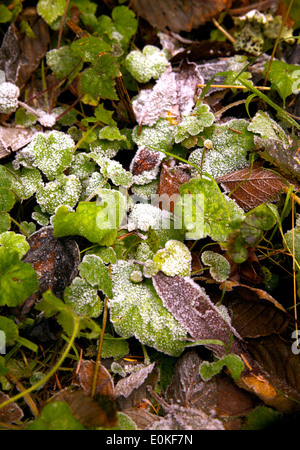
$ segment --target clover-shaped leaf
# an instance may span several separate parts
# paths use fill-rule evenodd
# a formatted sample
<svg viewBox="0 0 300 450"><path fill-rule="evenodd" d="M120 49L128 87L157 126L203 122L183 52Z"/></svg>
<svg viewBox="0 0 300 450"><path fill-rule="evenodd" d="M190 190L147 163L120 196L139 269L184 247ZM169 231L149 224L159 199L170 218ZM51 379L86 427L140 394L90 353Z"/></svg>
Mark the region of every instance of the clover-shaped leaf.
<svg viewBox="0 0 300 450"><path fill-rule="evenodd" d="M135 265L120 260L112 267L113 297L110 303L110 308L111 320L116 331L120 335L125 337L134 336L143 344L153 347L162 352L175 356L181 353L185 345L184 340L186 336L185 331L163 305L154 288L150 280L144 282L138 283L131 281L130 276L137 269Z"/></svg>
<svg viewBox="0 0 300 450"><path fill-rule="evenodd" d="M135 50L131 51L126 58L125 65L127 69L138 82L143 83L149 82L151 78L156 79L160 77L169 63L164 52L156 47L151 45L146 45L143 49L143 51Z"/></svg>
<svg viewBox="0 0 300 450"><path fill-rule="evenodd" d="M201 256L202 262L206 265L210 266L209 270L211 275L216 281L221 282L225 281L229 277L230 273L230 265L227 259L222 255L212 251L204 251Z"/></svg>
<svg viewBox="0 0 300 450"><path fill-rule="evenodd" d="M18 98L20 94L19 88L15 85L13 83L7 82L2 82L4 83L0 83L0 113L3 113L8 114L13 112L17 109L18 105Z"/></svg>
<svg viewBox="0 0 300 450"><path fill-rule="evenodd" d="M8 231L1 234L0 235L0 245L8 249L15 250L18 254L20 259L26 254L30 247L26 240L26 237L20 234L15 234L17 233L10 231Z"/></svg>
<svg viewBox="0 0 300 450"><path fill-rule="evenodd" d="M0 299L0 305L18 306L38 289L38 279L35 271L29 263L25 263L20 260L18 252L7 248L4 246L0 246L0 290L1 294Z"/></svg>
<svg viewBox="0 0 300 450"><path fill-rule="evenodd" d="M171 276L179 275L184 276L189 276L191 271L191 254L187 247L181 242L174 240L169 240L165 245L164 249L158 250L153 259L157 267L157 269L165 273L166 275Z"/></svg>
<svg viewBox="0 0 300 450"><path fill-rule="evenodd" d="M175 135L175 142L177 143L181 142L185 139L189 138L189 136L195 136L199 134L203 131L205 127L209 127L213 124L214 120L214 115L210 111L209 105L204 104L198 104L194 109L191 115L183 117L182 121L180 123L176 128Z"/></svg>
<svg viewBox="0 0 300 450"><path fill-rule="evenodd" d="M65 205L72 208L77 204L81 191L81 183L74 175L66 176L63 174L55 178L57 179L39 187L36 193L36 198L43 212L54 214L57 207L61 205Z"/></svg>
<svg viewBox="0 0 300 450"><path fill-rule="evenodd" d="M66 304L70 306L75 313L79 315L85 315L92 318L99 317L102 312L103 308L103 303L97 293L98 289L90 284L87 280L77 277L72 281L72 284L65 289L64 296L64 300Z"/></svg>
<svg viewBox="0 0 300 450"><path fill-rule="evenodd" d="M110 298L112 297L112 286L109 269L102 261L100 257L95 255L90 254L85 256L79 266L79 270L80 276L86 280L90 285L95 286Z"/></svg>

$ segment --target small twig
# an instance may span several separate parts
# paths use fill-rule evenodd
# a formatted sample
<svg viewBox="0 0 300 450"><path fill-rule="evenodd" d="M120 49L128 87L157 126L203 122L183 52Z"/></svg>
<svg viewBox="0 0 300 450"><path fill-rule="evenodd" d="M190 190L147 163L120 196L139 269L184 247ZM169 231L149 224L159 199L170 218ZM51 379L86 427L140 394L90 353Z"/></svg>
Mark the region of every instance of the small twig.
<svg viewBox="0 0 300 450"><path fill-rule="evenodd" d="M212 20L216 28L220 30L229 41L233 44L237 41L219 24L215 18L212 19Z"/></svg>
<svg viewBox="0 0 300 450"><path fill-rule="evenodd" d="M238 85L215 85L213 84L208 87L213 88L221 88L242 89L248 89L247 87ZM262 86L255 86L256 89L263 90L270 90L270 87ZM208 85L206 84L198 84L197 87L205 87Z"/></svg>
<svg viewBox="0 0 300 450"><path fill-rule="evenodd" d="M108 299L106 296L104 303L104 311L101 334L99 338L98 349L95 365L95 371L94 371L92 387L91 392L91 396L94 397L96 392L97 381L98 375L99 367L101 363L101 355L103 343L106 324L108 312L107 301L108 303Z"/></svg>
<svg viewBox="0 0 300 450"><path fill-rule="evenodd" d="M60 48L62 35L64 26L67 13L68 8L69 6L70 0L67 0L66 4L62 18L61 24L58 37L57 48L58 49Z"/></svg>

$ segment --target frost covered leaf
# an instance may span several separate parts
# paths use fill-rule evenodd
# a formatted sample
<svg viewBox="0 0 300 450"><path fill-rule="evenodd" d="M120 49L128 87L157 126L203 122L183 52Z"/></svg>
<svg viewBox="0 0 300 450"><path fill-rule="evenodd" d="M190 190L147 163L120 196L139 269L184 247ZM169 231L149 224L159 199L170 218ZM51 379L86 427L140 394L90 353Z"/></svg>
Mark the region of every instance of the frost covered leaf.
<svg viewBox="0 0 300 450"><path fill-rule="evenodd" d="M79 235L84 237L94 243L100 243L104 241L106 245L106 239L112 239L114 242L117 230L114 224L110 222L110 213L112 218L116 211L109 212L109 206L105 206L94 202L79 202L78 206L75 212L70 212L66 206L62 206L57 209L53 221L55 237L61 237L71 235Z"/></svg>
<svg viewBox="0 0 300 450"><path fill-rule="evenodd" d="M162 150L166 151L170 151L172 146L174 142L174 127L170 124L168 120L164 119L159 119L153 127L147 126L143 126L141 131L137 125L133 130L133 134L132 137L134 142L140 147L144 146L150 150L158 151Z"/></svg>
<svg viewBox="0 0 300 450"><path fill-rule="evenodd" d="M104 177L110 178L115 185L119 186L130 187L133 181L132 178L132 174L124 169L122 165L118 161L112 160L104 156L100 156L95 153L90 153L89 155L100 167L101 172Z"/></svg>
<svg viewBox="0 0 300 450"><path fill-rule="evenodd" d="M34 195L34 194L42 184L42 177L40 171L37 169L32 169L24 167L21 171L20 174L20 181L23 187L23 193L22 195L23 199L28 199Z"/></svg>
<svg viewBox="0 0 300 450"><path fill-rule="evenodd" d="M106 99L119 100L115 90L115 80L111 77L106 78L100 75L98 70L94 67L90 67L81 73L80 80L80 94L84 94L82 101L87 104L97 105L100 98ZM119 73L117 71L116 77Z"/></svg>
<svg viewBox="0 0 300 450"><path fill-rule="evenodd" d="M83 259L79 266L80 276L86 280L90 285L95 286L111 299L112 296L112 287L109 269L102 261L99 256L93 255L86 255Z"/></svg>
<svg viewBox="0 0 300 450"><path fill-rule="evenodd" d="M230 273L230 265L226 258L220 254L210 251L204 251L201 256L202 262L206 265L210 266L210 274L216 281L221 282L225 281L229 277Z"/></svg>
<svg viewBox="0 0 300 450"><path fill-rule="evenodd" d="M13 112L17 109L18 105L18 98L20 94L19 88L15 85L13 83L7 82L3 82L5 83L0 83L0 113L3 113L8 114Z"/></svg>
<svg viewBox="0 0 300 450"><path fill-rule="evenodd" d="M164 211L157 207L150 204L134 204L128 217L127 225L128 231L132 231L136 229L143 231L147 231L150 229L155 230L161 245L165 245L166 242L171 239L179 240L183 240L184 232L181 228L177 228L172 214L168 211Z"/></svg>
<svg viewBox="0 0 300 450"><path fill-rule="evenodd" d="M231 85L235 85L240 86L241 84L239 80L245 80L245 81L249 80L252 76L250 72L244 71L240 74L238 78L236 78L239 73L246 67L248 63L247 58L245 55L235 55L234 57L228 58L227 63L228 72L229 72L224 81L224 84ZM232 90L235 94L237 90L233 88ZM252 81L248 81L252 85Z"/></svg>
<svg viewBox="0 0 300 450"><path fill-rule="evenodd" d="M71 80L75 78L77 74L81 69L83 64L79 64L81 60L78 56L74 55L71 49L71 47L66 45L61 47L58 49L53 49L48 52L46 56L47 64L55 75L59 80L69 75L69 79ZM73 69L77 66L76 70Z"/></svg>
<svg viewBox="0 0 300 450"><path fill-rule="evenodd" d="M175 240L171 240L166 243L164 249L158 250L158 252L154 255L153 260L157 267L157 271L161 271L169 276L179 275L184 276L189 276L191 271L191 254L187 247L181 242Z"/></svg>
<svg viewBox="0 0 300 450"><path fill-rule="evenodd" d="M279 94L284 102L287 97L293 93L296 94L299 92L299 81L300 66L291 64L289 65L282 61L276 60L271 62L272 64L269 73L269 77L268 77L271 82L271 89L275 89ZM267 62L265 66L265 72L269 63Z"/></svg>
<svg viewBox="0 0 300 450"><path fill-rule="evenodd" d="M299 145L297 138L292 139L287 136L285 132L276 121L272 119L266 112L258 111L252 120L248 127L248 130L256 134L254 137L254 149L266 160L279 167L281 171L298 179L300 176L300 165L296 153L298 149Z"/></svg>
<svg viewBox="0 0 300 450"><path fill-rule="evenodd" d="M46 175L49 180L53 180L65 170L70 164L73 158L73 153L75 144L72 138L68 135L62 132L55 130L49 133L37 133L33 138L30 144L24 150L19 153L21 157L23 153L25 157L28 152L33 158L32 164L41 170Z"/></svg>
<svg viewBox="0 0 300 450"><path fill-rule="evenodd" d="M66 5L66 0L51 0L51 3L47 0L39 0L37 4L37 11L50 26L54 23L59 16L62 16Z"/></svg>
<svg viewBox="0 0 300 450"><path fill-rule="evenodd" d="M16 201L15 195L7 188L5 187L0 187L0 211L3 212L10 211L14 205Z"/></svg>
<svg viewBox="0 0 300 450"><path fill-rule="evenodd" d="M206 139L211 142L211 149L206 152L204 158L204 149L197 149L192 152L189 158L190 162L201 167L203 171L208 173L215 178L246 167L250 164L247 157L248 152L253 151L253 134L246 129L250 123L243 119L233 119L225 124L218 125L216 124L204 130L202 134L203 138L203 146Z"/></svg>
<svg viewBox="0 0 300 450"><path fill-rule="evenodd" d="M124 339L121 339L117 337L116 338L109 334L105 333L104 336L103 344L102 345L101 358L114 358L114 360L118 360L118 359L122 358L129 353L129 346L128 342ZM113 367L110 368L113 369Z"/></svg>
<svg viewBox="0 0 300 450"><path fill-rule="evenodd" d="M50 214L54 214L57 207L64 205L73 208L78 202L81 191L81 183L74 175L66 176L62 174L57 177L55 181L51 181L39 187L36 193L36 198L43 212L46 212Z"/></svg>
<svg viewBox="0 0 300 450"><path fill-rule="evenodd" d="M97 287L93 287L89 282L81 278L77 277L73 280L72 284L65 289L64 298L65 303L70 306L75 313L79 315L85 315L94 318L99 317L102 312L103 308L103 303L97 293L98 290Z"/></svg>
<svg viewBox="0 0 300 450"><path fill-rule="evenodd" d="M0 212L0 232L4 232L9 230L11 225L11 219L8 213L4 212Z"/></svg>
<svg viewBox="0 0 300 450"><path fill-rule="evenodd" d="M260 204L276 200L287 184L281 176L275 172L260 167L256 167L251 170L251 168L242 169L222 176L216 179L227 193L233 191L230 197L234 199L240 207L242 207L244 211L248 211L256 207Z"/></svg>
<svg viewBox="0 0 300 450"><path fill-rule="evenodd" d="M20 260L18 252L10 250L3 246L0 246L0 289L1 293L0 302L1 305L18 306L38 289L38 282L36 273L29 263L25 263Z"/></svg>
<svg viewBox="0 0 300 450"><path fill-rule="evenodd" d="M183 220L183 225L186 230L186 239L200 239L209 236L216 241L225 241L230 232L239 226L244 217L244 212L235 202L221 192L213 180L201 178L203 179L192 179L180 187L180 196L175 207L175 216L179 222Z"/></svg>
<svg viewBox="0 0 300 450"><path fill-rule="evenodd" d="M0 421L5 424L5 423L9 424L13 423L18 422L22 419L24 415L23 412L15 402L13 402L1 408L0 409ZM0 405L6 401L9 400L9 396L0 391Z"/></svg>
<svg viewBox="0 0 300 450"><path fill-rule="evenodd" d="M70 175L75 175L79 180L83 180L87 178L91 175L93 174L96 165L95 162L90 160L89 154L83 153L79 153L75 154L74 159L71 164L69 172Z"/></svg>
<svg viewBox="0 0 300 450"><path fill-rule="evenodd" d="M99 54L101 54L104 52L111 52L111 46L100 37L90 36L89 37L85 37L77 40L72 43L71 47L73 54L77 56L82 58L86 62L90 62L88 63L96 64L99 58Z"/></svg>
<svg viewBox="0 0 300 450"><path fill-rule="evenodd" d="M186 336L185 330L181 327L171 314L165 309L155 291L150 280L145 282L136 284L130 280L131 273L137 268L133 265L125 261L119 261L112 267L113 297L110 303L110 308L111 320L116 331L120 335L125 337L134 336L143 344L153 347L162 352L175 356L181 353L185 345L184 340Z"/></svg>
<svg viewBox="0 0 300 450"><path fill-rule="evenodd" d="M121 141L127 141L127 140L126 136L122 135L116 125L110 125L102 128L99 132L99 138L101 139L105 139L111 141L116 141L114 140Z"/></svg>
<svg viewBox="0 0 300 450"><path fill-rule="evenodd" d="M111 247L107 247L95 246L95 247L91 249L86 252L86 255L95 255L99 257L105 264L109 264L109 263L113 264L117 262L117 258L115 250Z"/></svg>
<svg viewBox="0 0 300 450"><path fill-rule="evenodd" d="M138 148L138 149L130 164L130 171L133 176L133 183L140 185L148 184L156 178L159 171L160 163L164 159L165 155L161 152L159 152L147 149L145 146L143 146Z"/></svg>
<svg viewBox="0 0 300 450"><path fill-rule="evenodd" d="M0 245L8 249L15 250L18 254L20 259L26 254L30 247L26 240L26 237L24 236L11 231L8 231L1 234L0 235Z"/></svg>
<svg viewBox="0 0 300 450"><path fill-rule="evenodd" d="M127 69L136 80L141 83L146 83L152 78L156 79L160 77L169 63L166 57L165 53L158 48L154 46L150 45L146 45L143 49L143 51L135 50L131 51L127 56L125 61L125 65Z"/></svg>
<svg viewBox="0 0 300 450"><path fill-rule="evenodd" d="M201 104L196 105L191 114L191 115L183 117L182 121L180 123L176 128L175 135L175 142L178 143L183 141L191 136L195 136L199 134L203 131L205 127L209 127L213 124L214 120L214 115L210 111L209 105L199 103Z"/></svg>

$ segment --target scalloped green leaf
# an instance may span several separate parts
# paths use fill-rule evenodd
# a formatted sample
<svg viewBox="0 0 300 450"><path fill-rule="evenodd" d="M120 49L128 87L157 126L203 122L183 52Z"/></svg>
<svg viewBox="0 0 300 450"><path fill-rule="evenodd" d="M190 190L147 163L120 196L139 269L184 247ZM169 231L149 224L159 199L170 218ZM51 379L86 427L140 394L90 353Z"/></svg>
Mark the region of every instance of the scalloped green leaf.
<svg viewBox="0 0 300 450"><path fill-rule="evenodd" d="M157 267L157 269L165 273L166 275L171 276L179 275L184 276L189 276L191 272L191 254L187 247L181 242L174 240L168 240L163 249L157 251L153 258L153 260Z"/></svg>
<svg viewBox="0 0 300 450"><path fill-rule="evenodd" d="M170 151L174 142L174 127L170 124L168 120L164 119L160 119L152 126L143 126L141 130L139 126L136 126L133 130L132 138L134 142L140 147L144 146L151 150L166 151Z"/></svg>
<svg viewBox="0 0 300 450"><path fill-rule="evenodd" d="M11 231L8 231L1 234L0 235L0 245L8 249L10 249L17 252L19 256L20 259L27 253L30 248L25 236L16 233Z"/></svg>
<svg viewBox="0 0 300 450"><path fill-rule="evenodd" d="M209 235L214 241L225 241L228 235L239 226L244 217L244 212L236 203L236 202L221 192L217 184L212 179L199 178L195 178L184 184L180 187L180 196L176 204L174 213L177 220L182 221L182 225L186 230L186 239L201 239Z"/></svg>
<svg viewBox="0 0 300 450"><path fill-rule="evenodd" d="M200 375L205 382L209 381L212 377L220 373L223 367L226 366L230 372L233 379L236 380L240 377L245 367L243 361L238 355L234 354L228 354L214 362L208 363L210 362L204 362L200 365L199 369Z"/></svg>
<svg viewBox="0 0 300 450"><path fill-rule="evenodd" d="M68 76L69 80L73 80L82 68L83 64L80 57L74 54L70 45L61 46L61 47L58 49L53 49L47 52L46 57L47 64L51 69L54 74L55 74L56 78L60 80Z"/></svg>
<svg viewBox="0 0 300 450"><path fill-rule="evenodd" d="M59 131L54 130L49 133L44 133L40 132L35 135L29 145L23 150L32 155L33 161L32 160L33 165L42 171L50 181L55 179L59 175L69 166L73 158L73 154L75 146L73 139L69 135Z"/></svg>
<svg viewBox="0 0 300 450"><path fill-rule="evenodd" d="M124 50L126 49L132 36L136 33L137 29L138 22L134 12L127 7L128 6L116 6L112 11L111 17L104 15L100 16L98 19L97 31L101 33L102 35L106 35L110 42L116 44L120 44Z"/></svg>
<svg viewBox="0 0 300 450"><path fill-rule="evenodd" d="M85 255L82 261L79 265L78 269L81 277L85 279L90 285L95 286L110 298L112 297L112 285L109 268L103 263L99 256L93 255Z"/></svg>
<svg viewBox="0 0 300 450"><path fill-rule="evenodd" d="M0 305L18 306L38 289L38 281L36 272L29 263L25 263L20 260L18 252L9 249L1 245L0 250L0 290L1 294L0 299Z"/></svg>
<svg viewBox="0 0 300 450"><path fill-rule="evenodd" d="M204 128L209 127L213 124L214 120L214 115L210 111L210 107L205 104L197 104L190 116L184 116L179 125L176 126L175 133L175 142L179 143L191 136L196 136L202 132Z"/></svg>
<svg viewBox="0 0 300 450"><path fill-rule="evenodd" d="M95 153L90 153L89 156L100 166L100 170L103 176L111 179L114 184L118 186L130 187L133 182L133 178L131 173L125 169L123 167L120 162L111 159L104 156L101 156Z"/></svg>
<svg viewBox="0 0 300 450"><path fill-rule="evenodd" d="M55 181L51 181L39 187L36 193L36 198L43 212L46 212L50 214L54 214L57 207L64 205L73 208L78 202L81 191L81 184L79 180L73 175L67 176L63 174L58 176Z"/></svg>
<svg viewBox="0 0 300 450"><path fill-rule="evenodd" d="M110 315L115 331L121 336L126 337L135 336L141 343L153 347L162 352L175 356L179 356L183 350L185 345L186 332L179 324L173 316L164 307L161 300L156 293L151 281L147 280L141 283L135 283L130 280L131 273L136 270L136 266L126 261L119 260L116 264L112 266L113 297L110 303Z"/></svg>
<svg viewBox="0 0 300 450"><path fill-rule="evenodd" d="M279 94L284 101L289 95L298 93L300 86L299 80L300 70L300 65L287 64L286 62L277 60L273 60L271 66L268 79L269 79L271 83L271 89L275 89ZM266 62L264 73L265 73L270 62Z"/></svg>
<svg viewBox="0 0 300 450"><path fill-rule="evenodd" d="M146 45L143 49L143 51L138 50L134 50L130 52L127 56L125 60L125 64L126 68L137 81L141 83L145 83L151 80L151 78L158 79L163 73L169 63L164 52L158 48L154 46L150 45Z"/></svg>
<svg viewBox="0 0 300 450"><path fill-rule="evenodd" d="M66 0L39 0L37 4L37 11L50 26L55 22L57 18L63 15L66 4Z"/></svg>
<svg viewBox="0 0 300 450"><path fill-rule="evenodd" d="M100 316L102 312L103 308L103 303L97 293L98 291L97 287L92 286L88 281L79 277L77 277L72 281L71 285L66 288L64 294L64 300L66 304L70 306L75 313L79 315L84 315L92 318L96 318Z"/></svg>
<svg viewBox="0 0 300 450"><path fill-rule="evenodd" d="M201 256L202 262L206 265L210 266L209 270L212 277L218 282L223 282L229 277L231 268L229 263L227 259L222 255L218 253L209 250L203 252Z"/></svg>

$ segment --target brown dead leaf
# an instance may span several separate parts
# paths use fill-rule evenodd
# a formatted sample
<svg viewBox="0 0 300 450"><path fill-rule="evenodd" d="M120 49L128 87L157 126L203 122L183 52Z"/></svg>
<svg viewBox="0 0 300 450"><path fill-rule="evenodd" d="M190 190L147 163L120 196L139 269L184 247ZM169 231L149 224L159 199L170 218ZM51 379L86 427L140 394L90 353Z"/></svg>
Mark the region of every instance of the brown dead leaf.
<svg viewBox="0 0 300 450"><path fill-rule="evenodd" d="M202 25L211 20L212 17L217 17L222 10L231 7L232 1L230 0L217 0L206 2L203 0L153 0L150 2L146 0L133 0L132 5L138 16L142 17L150 23L153 27L163 31L168 28L168 29L176 32L185 31L189 31Z"/></svg>
<svg viewBox="0 0 300 450"><path fill-rule="evenodd" d="M169 163L163 163L161 168L160 179L157 193L159 197L166 195L172 198L172 201L167 201L165 206L163 201L158 205L163 209L167 208L170 212L174 212L174 209L177 197L179 194L179 189L182 184L190 180L191 176L187 171L178 166L173 166Z"/></svg>
<svg viewBox="0 0 300 450"><path fill-rule="evenodd" d="M0 159L1 159L9 155L11 151L14 152L20 149L26 145L31 141L34 134L36 130L26 129L19 127L8 127L0 126Z"/></svg>
<svg viewBox="0 0 300 450"><path fill-rule="evenodd" d="M113 401L109 396L109 401L104 404L101 400L99 401L95 398L86 395L82 390L72 391L65 389L54 396L52 401L65 401L70 407L73 416L87 428L100 427L110 428L117 425L117 420L116 409Z"/></svg>
<svg viewBox="0 0 300 450"><path fill-rule="evenodd" d="M23 412L16 403L13 402L9 404L0 409L0 422L8 424L11 424L17 422L23 418ZM5 402L5 401L9 400L9 396L0 391L0 404Z"/></svg>
<svg viewBox="0 0 300 450"><path fill-rule="evenodd" d="M292 413L300 410L300 368L299 355L293 354L291 347L291 343L283 341L279 336L275 334L258 339L254 339L248 342L248 349L267 375L269 382L269 386L262 382L258 377L250 378L246 376L237 381L238 385L245 387L251 390L263 400L267 404L274 407L284 413Z"/></svg>
<svg viewBox="0 0 300 450"><path fill-rule="evenodd" d="M90 360L81 361L78 371L78 366L75 367L73 376L72 383L81 387L85 395L90 395L91 393L94 376L95 368L95 362ZM113 397L114 393L114 384L111 376L107 370L103 365L99 365L97 377L96 390L96 394L100 394L106 396Z"/></svg>
<svg viewBox="0 0 300 450"><path fill-rule="evenodd" d="M143 365L137 370L127 377L122 379L116 384L114 394L118 405L121 410L130 408L134 407L145 398L149 398L149 395L147 389L148 386L155 388L159 378L159 372L154 363L147 365L148 366Z"/></svg>
<svg viewBox="0 0 300 450"><path fill-rule="evenodd" d="M48 50L48 46L50 41L48 25L37 13L35 7L28 7L22 11L18 17L18 21L27 20L36 38L27 36L25 33L20 33L17 26L17 22L10 25L4 37L0 52L0 60L1 62L0 69L4 70L6 76L6 80L15 84L20 87L26 84L32 74L38 67L42 58L43 58Z"/></svg>
<svg viewBox="0 0 300 450"><path fill-rule="evenodd" d="M230 192L234 191L231 196L238 204L241 207L246 211L250 210L265 202L275 201L283 190L287 185L283 178L279 174L261 167L256 167L251 170L248 168L239 170L228 174L218 178L216 182L220 182L225 192Z"/></svg>
<svg viewBox="0 0 300 450"><path fill-rule="evenodd" d="M154 170L154 179L158 171L161 162L165 156L164 154L158 151L154 151L150 150L143 146L138 149L131 163L130 168L132 175L137 176L145 174L145 172L150 172Z"/></svg>

